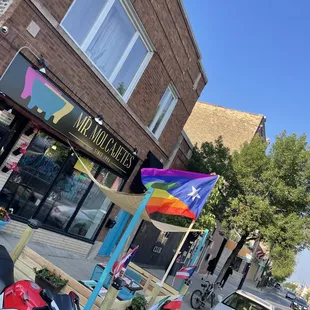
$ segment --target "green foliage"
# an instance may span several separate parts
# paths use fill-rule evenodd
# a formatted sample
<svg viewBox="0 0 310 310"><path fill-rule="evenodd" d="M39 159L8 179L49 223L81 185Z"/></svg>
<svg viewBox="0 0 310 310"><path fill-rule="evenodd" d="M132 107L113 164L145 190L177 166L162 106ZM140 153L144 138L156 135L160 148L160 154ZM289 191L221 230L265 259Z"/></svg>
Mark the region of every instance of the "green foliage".
<svg viewBox="0 0 310 310"><path fill-rule="evenodd" d="M310 300L310 292L306 293L306 295L304 297L307 302L309 302Z"/></svg>
<svg viewBox="0 0 310 310"><path fill-rule="evenodd" d="M200 149L195 148L192 159L189 164L189 170L205 173L215 173L222 176L223 182L217 190L217 204L207 202L210 207L207 211L213 212L217 219L222 221L227 233L232 229L240 235L236 250L232 252L219 276L220 279L224 271L234 259L238 252L237 248L241 248L247 241L257 239L258 234L262 240L268 243L271 249L272 270L274 275L279 279L284 279L294 270L296 253L309 245L309 217L308 219L310 200L310 153L305 134L300 137L293 135L288 136L283 131L276 139L269 149L267 143L260 137L256 137L249 143L245 143L241 150L230 155L221 138L213 143L204 143ZM285 268L280 267L282 258L286 261Z"/></svg>
<svg viewBox="0 0 310 310"><path fill-rule="evenodd" d="M221 220L223 218L224 212L230 198L236 196L238 192L237 190L238 184L236 181L236 176L232 164L232 157L228 148L224 146L222 138L220 137L214 142L204 142L199 150L197 146L193 149L193 153L187 167L189 171L198 172L208 174L216 174L220 176L220 178L217 183L208 200L208 204L212 207L217 219Z"/></svg>
<svg viewBox="0 0 310 310"><path fill-rule="evenodd" d="M126 91L126 88L124 82L120 82L118 85L118 87L116 88L120 95L124 95Z"/></svg>
<svg viewBox="0 0 310 310"><path fill-rule="evenodd" d="M131 309L134 310L145 310L147 306L147 302L144 296L140 294L136 294L134 298L132 300L131 305Z"/></svg>
<svg viewBox="0 0 310 310"><path fill-rule="evenodd" d="M68 282L68 280L64 279L60 278L62 277L58 275L54 272L56 271L53 272L46 268L39 269L39 270L36 268L34 268L35 275L47 280L49 282L54 286L56 287L60 287L66 285Z"/></svg>
<svg viewBox="0 0 310 310"><path fill-rule="evenodd" d="M269 200L266 198L267 190L262 179L268 168L268 159L266 152L267 144L263 142L259 136L253 139L251 143L246 143L239 153L235 152L232 158L232 166L235 172L236 180L238 187L239 194L235 197L231 197L225 211L223 225L227 230L234 229L247 238L255 238L256 231L264 227L267 227L274 211L274 207L270 205Z"/></svg>
<svg viewBox="0 0 310 310"><path fill-rule="evenodd" d="M293 273L295 266L296 262L295 260L296 254L292 251L288 249L283 248L279 246L275 246L272 250L270 257L270 258L272 262L272 274L274 278L281 282L288 278Z"/></svg>
<svg viewBox="0 0 310 310"><path fill-rule="evenodd" d="M283 284L283 286L293 292L296 292L297 286L296 284L288 282L287 282Z"/></svg>
<svg viewBox="0 0 310 310"><path fill-rule="evenodd" d="M263 229L260 230L265 240L267 240L272 249L274 244L283 249L287 249L295 253L303 249L308 246L309 242L309 219L301 216L297 213L286 214L280 213L275 213L270 219L269 225Z"/></svg>
<svg viewBox="0 0 310 310"><path fill-rule="evenodd" d="M292 212L301 214L307 211L310 200L310 156L309 147L306 141L306 134L299 137L295 134L288 136L287 136L285 132L276 137L276 142L272 145L270 153L270 168L266 177L266 179L269 189L269 199L273 205L277 207L279 212L287 214Z"/></svg>

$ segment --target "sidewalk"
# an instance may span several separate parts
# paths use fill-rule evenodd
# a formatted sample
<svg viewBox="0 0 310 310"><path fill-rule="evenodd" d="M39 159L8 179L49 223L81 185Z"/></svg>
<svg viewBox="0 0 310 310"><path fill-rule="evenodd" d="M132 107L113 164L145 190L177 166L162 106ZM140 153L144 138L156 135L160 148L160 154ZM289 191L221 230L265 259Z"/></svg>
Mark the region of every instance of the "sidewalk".
<svg viewBox="0 0 310 310"><path fill-rule="evenodd" d="M106 257L97 257L94 259L87 259L70 251L35 242L29 242L28 247L32 249L58 267L77 280L81 280L90 279L94 268L97 263L107 262L108 258ZM195 273L191 279L192 283L187 294L184 298L182 310L188 310L192 309L190 306L190 297L192 292L196 289L201 289L201 283L204 283L201 279L202 275ZM7 233L0 231L0 244L5 246L9 252L13 250L19 239ZM240 281L231 276L228 280L225 285L223 290L219 290L216 294L224 297L230 294L236 290ZM255 284L250 281L245 281L243 288L244 289L258 296L263 296L264 292L256 288ZM174 282L173 287L179 290L182 282L179 278L174 281L174 277L170 276L166 279L166 283L172 286L173 280ZM156 269L145 269L161 280L165 272L164 270ZM212 275L207 278L208 281L213 283L216 279L216 275Z"/></svg>
<svg viewBox="0 0 310 310"><path fill-rule="evenodd" d="M184 298L182 308L182 310L191 310L190 302L190 298L193 291L197 289L201 289L201 285L203 282L201 279L203 275L196 273L191 277L191 284L188 292ZM228 278L228 279L223 289L216 292L216 295L221 295L223 298L234 292L237 288L241 280L235 278L232 276ZM258 289L253 281L246 280L244 284L242 289L247 291L257 296L264 297L264 291ZM158 278L162 278L164 274L164 270L154 269L146 269L151 273ZM173 287L178 290L181 284L181 280L175 279ZM214 283L218 275L212 275L207 278L207 281ZM172 276L169 276L166 281L166 283L172 286L173 278Z"/></svg>
<svg viewBox="0 0 310 310"><path fill-rule="evenodd" d="M27 246L45 258L58 267L77 280L81 280L90 279L90 277L96 264L106 262L108 258L102 257L97 257L94 259L87 259L81 256L70 251L64 250L40 243L30 242ZM5 246L9 252L13 250L19 239L7 233L0 231L0 244Z"/></svg>

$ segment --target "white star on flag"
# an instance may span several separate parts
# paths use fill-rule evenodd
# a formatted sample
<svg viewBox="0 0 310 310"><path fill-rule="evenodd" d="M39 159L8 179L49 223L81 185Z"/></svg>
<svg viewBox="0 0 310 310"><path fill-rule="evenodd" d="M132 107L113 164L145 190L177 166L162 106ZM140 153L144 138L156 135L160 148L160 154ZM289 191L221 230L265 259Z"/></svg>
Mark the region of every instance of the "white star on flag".
<svg viewBox="0 0 310 310"><path fill-rule="evenodd" d="M192 192L191 192L187 195L192 197L192 201L194 201L197 197L197 199L201 198L198 193L201 189L202 188L196 189L193 185L192 188Z"/></svg>

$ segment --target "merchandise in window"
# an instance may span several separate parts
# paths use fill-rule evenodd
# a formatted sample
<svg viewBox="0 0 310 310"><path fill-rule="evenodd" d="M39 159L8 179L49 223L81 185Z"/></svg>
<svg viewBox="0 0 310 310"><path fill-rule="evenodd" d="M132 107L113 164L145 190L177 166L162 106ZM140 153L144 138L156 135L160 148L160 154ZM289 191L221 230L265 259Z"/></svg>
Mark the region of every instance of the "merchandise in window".
<svg viewBox="0 0 310 310"><path fill-rule="evenodd" d="M92 240L94 239L112 204L102 191L89 177L84 167L69 147L44 132L39 132L35 137L18 163L18 169L12 173L0 193L0 205L12 210L14 215L25 219L34 218L39 220L45 226ZM80 153L79 158L96 179L100 183L115 190L119 190L124 180Z"/></svg>
<svg viewBox="0 0 310 310"><path fill-rule="evenodd" d="M27 149L26 153L22 157L18 164L18 170L13 172L5 185L1 191L0 196L0 204L8 209L12 209L14 214L30 219L37 210L44 196L60 171L69 153L69 148L63 144L43 132L39 132Z"/></svg>
<svg viewBox="0 0 310 310"><path fill-rule="evenodd" d="M157 108L155 116L149 126L150 131L153 133L156 138L159 138L169 119L177 102L177 97L171 86L169 86L166 90L160 101L160 102Z"/></svg>
<svg viewBox="0 0 310 310"><path fill-rule="evenodd" d="M62 23L62 26L75 42L89 58L97 68L107 79L125 100L127 100L151 57L151 53L146 46L145 41L129 17L123 5L121 0L76 0L70 8Z"/></svg>

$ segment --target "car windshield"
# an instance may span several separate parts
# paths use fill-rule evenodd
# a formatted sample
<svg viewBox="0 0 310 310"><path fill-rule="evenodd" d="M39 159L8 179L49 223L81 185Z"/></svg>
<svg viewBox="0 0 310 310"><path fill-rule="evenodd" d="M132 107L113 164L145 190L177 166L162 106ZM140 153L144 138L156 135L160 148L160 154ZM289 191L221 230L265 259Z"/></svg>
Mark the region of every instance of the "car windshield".
<svg viewBox="0 0 310 310"><path fill-rule="evenodd" d="M295 301L300 304L304 306L307 306L307 304L305 300L301 298L296 298Z"/></svg>
<svg viewBox="0 0 310 310"><path fill-rule="evenodd" d="M244 296L237 293L235 293L227 297L223 302L223 304L233 309L240 310L269 310L269 308L262 305Z"/></svg>

